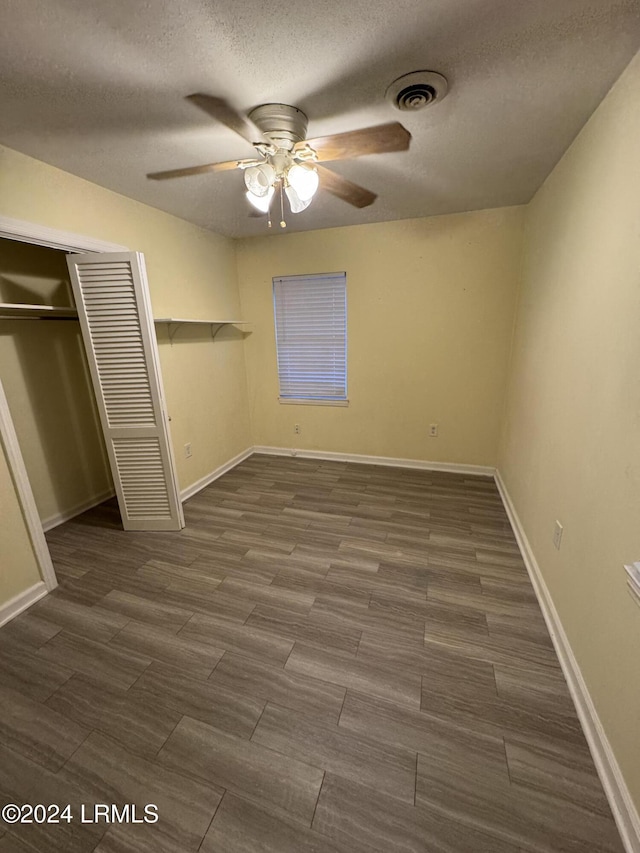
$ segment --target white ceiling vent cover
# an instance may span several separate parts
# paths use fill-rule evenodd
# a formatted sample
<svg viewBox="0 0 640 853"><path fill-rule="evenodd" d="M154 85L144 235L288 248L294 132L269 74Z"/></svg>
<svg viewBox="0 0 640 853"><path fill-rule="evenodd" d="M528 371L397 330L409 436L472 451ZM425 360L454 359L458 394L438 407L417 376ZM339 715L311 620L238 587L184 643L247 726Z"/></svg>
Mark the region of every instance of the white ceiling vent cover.
<svg viewBox="0 0 640 853"><path fill-rule="evenodd" d="M386 99L391 102L393 106L402 111L416 111L443 99L446 95L448 90L448 84L445 77L435 72L427 71L417 71L402 76L395 80L387 89L385 95Z"/></svg>

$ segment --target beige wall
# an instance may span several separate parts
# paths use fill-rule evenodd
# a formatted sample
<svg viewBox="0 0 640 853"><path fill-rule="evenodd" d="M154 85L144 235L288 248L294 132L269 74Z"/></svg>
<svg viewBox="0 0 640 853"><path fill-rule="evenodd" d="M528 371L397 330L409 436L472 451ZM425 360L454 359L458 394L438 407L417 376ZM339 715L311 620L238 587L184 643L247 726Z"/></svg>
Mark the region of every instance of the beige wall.
<svg viewBox="0 0 640 853"><path fill-rule="evenodd" d="M0 147L0 215L24 220L117 243L145 253L154 315L205 318L236 317L239 311L234 242L109 191L9 149ZM206 326L197 333L180 330L172 346L165 330L159 329L160 355L181 488L186 488L251 445L246 399L246 376L241 333L231 330L222 331L213 342ZM0 531L0 554L3 559L11 547L4 523ZM184 458L183 445L190 441L194 447L191 459ZM29 585L25 571L25 588Z"/></svg>
<svg viewBox="0 0 640 853"><path fill-rule="evenodd" d="M255 323L245 345L254 444L481 465L495 465L521 254L522 208L509 208L464 214L340 228L241 241L237 251L243 315ZM279 404L272 299L272 276L347 271L348 354L348 408ZM439 438L428 438L428 425L439 423ZM300 435L294 435L294 424L300 424Z"/></svg>
<svg viewBox="0 0 640 853"><path fill-rule="evenodd" d="M41 580L32 547L30 537L19 506L10 474L3 444L0 438L0 605L9 601Z"/></svg>
<svg viewBox="0 0 640 853"><path fill-rule="evenodd" d="M626 71L533 200L527 212L524 275L514 341L509 394L499 467L543 574L603 724L636 804L640 805L640 609L628 595L622 565L640 559L640 169L638 163L640 132L640 54ZM555 519L565 525L561 551L551 545Z"/></svg>
<svg viewBox="0 0 640 853"><path fill-rule="evenodd" d="M239 311L234 242L230 240L95 185L9 149L0 147L0 214L113 242L144 253L154 315L202 318L236 317ZM187 487L251 444L246 405L246 385L241 333L231 331L222 332L213 343L208 328L194 336L180 330L172 347L165 329L159 328L160 354L181 489ZM193 442L193 458L184 459L183 444Z"/></svg>
<svg viewBox="0 0 640 853"><path fill-rule="evenodd" d="M83 506L113 489L78 324L72 321L39 321L12 319L0 321L0 376L6 395L40 517L44 521ZM0 302L62 305L73 305L64 252L8 240L0 240Z"/></svg>

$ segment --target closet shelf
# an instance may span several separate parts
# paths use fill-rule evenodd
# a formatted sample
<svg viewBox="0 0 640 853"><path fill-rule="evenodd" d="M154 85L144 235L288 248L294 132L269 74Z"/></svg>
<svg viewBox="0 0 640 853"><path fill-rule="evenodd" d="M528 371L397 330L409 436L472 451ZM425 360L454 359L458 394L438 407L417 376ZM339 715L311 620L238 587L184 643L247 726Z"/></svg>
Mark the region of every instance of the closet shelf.
<svg viewBox="0 0 640 853"><path fill-rule="evenodd" d="M66 319L77 319L77 312L74 308L66 307L59 307L47 305L40 305L13 303L0 303L0 319Z"/></svg>
<svg viewBox="0 0 640 853"><path fill-rule="evenodd" d="M211 327L212 339L215 339L215 337L222 327L226 325L246 325L248 321L234 320L193 319L168 317L170 318L154 318L154 324L167 324L169 327L169 337L172 342L179 326L184 324L197 325L207 325ZM171 329L172 325L176 327L172 334Z"/></svg>

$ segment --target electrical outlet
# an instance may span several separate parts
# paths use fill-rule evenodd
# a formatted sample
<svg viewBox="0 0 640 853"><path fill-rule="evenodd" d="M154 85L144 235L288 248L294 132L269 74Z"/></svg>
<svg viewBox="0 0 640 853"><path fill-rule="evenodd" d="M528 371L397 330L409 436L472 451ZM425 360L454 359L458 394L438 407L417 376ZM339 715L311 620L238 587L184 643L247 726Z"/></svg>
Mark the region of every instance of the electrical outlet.
<svg viewBox="0 0 640 853"><path fill-rule="evenodd" d="M563 532L563 525L556 519L553 536L553 541L554 547L558 550L560 550Z"/></svg>
<svg viewBox="0 0 640 853"><path fill-rule="evenodd" d="M192 455L192 444L189 442L184 445L184 449L185 457L189 459Z"/></svg>
<svg viewBox="0 0 640 853"><path fill-rule="evenodd" d="M429 436L432 437L437 437L438 435L438 424L431 424L429 427Z"/></svg>
<svg viewBox="0 0 640 853"><path fill-rule="evenodd" d="M299 424L295 424L294 427L294 433L296 434L300 434L301 431L300 426Z"/></svg>

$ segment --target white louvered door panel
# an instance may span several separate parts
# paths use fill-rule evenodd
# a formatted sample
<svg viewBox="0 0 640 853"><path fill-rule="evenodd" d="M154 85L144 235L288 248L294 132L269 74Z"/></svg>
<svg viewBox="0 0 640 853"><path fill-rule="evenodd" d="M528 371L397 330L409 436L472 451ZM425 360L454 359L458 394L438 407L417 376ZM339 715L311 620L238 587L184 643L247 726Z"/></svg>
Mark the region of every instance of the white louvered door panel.
<svg viewBox="0 0 640 853"><path fill-rule="evenodd" d="M73 290L124 528L128 530L177 530L185 527L169 433L160 368L143 255L138 253L67 255Z"/></svg>

